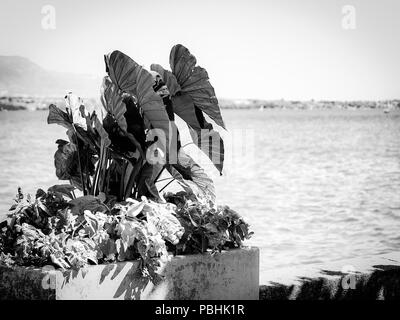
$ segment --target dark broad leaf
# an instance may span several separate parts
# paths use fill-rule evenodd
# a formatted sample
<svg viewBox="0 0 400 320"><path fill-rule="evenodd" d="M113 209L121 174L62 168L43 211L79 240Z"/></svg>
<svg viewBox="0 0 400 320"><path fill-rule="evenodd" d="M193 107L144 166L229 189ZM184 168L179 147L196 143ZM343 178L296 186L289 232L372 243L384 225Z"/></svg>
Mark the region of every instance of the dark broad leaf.
<svg viewBox="0 0 400 320"><path fill-rule="evenodd" d="M72 120L67 113L61 110L57 107L55 105L51 104L49 107L49 114L47 119L47 123L50 124L58 124L65 127L67 129L71 129L72 127Z"/></svg>
<svg viewBox="0 0 400 320"><path fill-rule="evenodd" d="M142 141L142 144L137 140L134 135L128 132L121 129L118 124L114 117L109 113L103 120L103 127L109 138L112 145L112 148L114 151L127 159L131 159L133 158L137 159L140 155L144 156L142 145L144 146L146 142ZM144 130L143 133L144 136Z"/></svg>
<svg viewBox="0 0 400 320"><path fill-rule="evenodd" d="M101 89L101 101L103 105L107 112L113 116L118 125L123 131L127 131L127 124L124 115L126 111L126 108L122 98L118 91L118 88L111 80L109 76L104 77Z"/></svg>
<svg viewBox="0 0 400 320"><path fill-rule="evenodd" d="M173 111L186 122L190 130L190 133L194 142L211 160L219 171L221 173L223 168L224 154L224 144L218 132L214 130L212 125L206 121L201 110L193 104L193 101L190 95L186 93L180 94L172 96ZM150 68L160 74L164 82L166 80L168 88L171 94L172 95L178 91L175 76L170 72L163 69L160 65L154 64ZM167 96L166 99L170 99Z"/></svg>
<svg viewBox="0 0 400 320"><path fill-rule="evenodd" d="M169 119L167 111L161 98L153 89L154 80L150 73L126 55L119 51L114 51L105 57L107 71L112 81L120 90L133 96L137 99L137 103L143 112L144 121L149 124L148 129L160 129L161 132L152 131L152 138L158 138L157 144L164 149L166 156L169 157L169 150L172 150L172 155L179 147L174 145L178 139L178 130L174 122ZM174 159L170 161L176 161Z"/></svg>
<svg viewBox="0 0 400 320"><path fill-rule="evenodd" d="M185 180L190 180L194 182L196 186L200 189L207 198L214 203L216 198L215 192L215 188L212 180L198 164L188 155L181 149L178 154L178 164L173 165L176 170L180 173Z"/></svg>
<svg viewBox="0 0 400 320"><path fill-rule="evenodd" d="M226 129L217 100L214 89L209 81L209 78L206 70L196 65L197 62L195 57L191 54L187 48L180 44L178 44L171 49L170 58L170 65L172 72L176 77L177 81L181 88L181 92L189 94L193 100L194 104L203 111L220 126Z"/></svg>
<svg viewBox="0 0 400 320"><path fill-rule="evenodd" d="M127 132L122 130L113 116L109 112L103 120L103 127L109 138L112 144L112 148L118 153L122 155L131 153L135 152L137 148L136 145L141 145L134 139L133 141L136 143L132 143L131 139L128 136Z"/></svg>
<svg viewBox="0 0 400 320"><path fill-rule="evenodd" d="M61 180L70 180L74 183L72 184L81 190L82 190L82 183L81 174L79 166L79 162L82 167L83 177L84 181L88 180L89 176L94 174L94 156L93 152L88 145L82 146L79 154L80 156L80 161L79 161L78 154L76 145L72 143L69 143L63 140L57 140L58 145L58 149L54 156L54 160L56 171L56 176Z"/></svg>
<svg viewBox="0 0 400 320"><path fill-rule="evenodd" d="M139 107L131 96L126 96L123 100L126 106L126 111L124 115L127 122L127 132L133 135L134 139L138 141L140 145L143 150L145 149L146 136L145 131L145 126L143 118L139 111Z"/></svg>
<svg viewBox="0 0 400 320"><path fill-rule="evenodd" d="M73 192L75 189L75 187L71 185L67 184L64 184L60 185L55 185L49 188L48 191L49 192L57 192L70 198L70 199L74 199Z"/></svg>
<svg viewBox="0 0 400 320"><path fill-rule="evenodd" d="M194 105L191 97L187 94L183 94L178 96L174 96L172 99L174 108L174 112L188 124L193 141L210 159L218 170L222 173L224 157L224 143L219 133L213 129L213 126L205 120L204 116L201 110Z"/></svg>
<svg viewBox="0 0 400 320"><path fill-rule="evenodd" d="M74 176L79 175L79 171L77 163L78 163L78 157L76 145L63 140L57 140L58 148L54 156L54 160L56 171L56 176L61 180L68 180Z"/></svg>
<svg viewBox="0 0 400 320"><path fill-rule="evenodd" d="M156 94L153 88L153 78L150 73L125 54L119 51L114 51L106 56L105 57L107 71L112 81L120 90L136 97L138 104L143 111L144 116L150 123L153 128L161 129L164 132L167 146L169 145L170 133L173 133L176 128L175 124L170 122L162 100L160 96Z"/></svg>
<svg viewBox="0 0 400 320"><path fill-rule="evenodd" d="M76 215L82 215L84 212L84 210L88 210L92 212L93 213L100 212L104 212L108 211L108 209L98 198L91 196L83 196L72 200L68 203L71 209L71 212Z"/></svg>
<svg viewBox="0 0 400 320"><path fill-rule="evenodd" d="M166 85L171 95L172 96L177 95L175 94L181 90L181 89L174 74L170 71L169 70L165 70L161 65L157 64L152 64L150 68L151 70L156 72L159 73Z"/></svg>
<svg viewBox="0 0 400 320"><path fill-rule="evenodd" d="M75 130L73 132L70 132L71 136L71 141L75 142L73 143L78 143L77 140L78 138L79 142L79 146L84 145L85 147L90 149L92 153L97 153L99 148L97 138L94 133L92 128L86 130L83 128L79 126L74 125Z"/></svg>
<svg viewBox="0 0 400 320"><path fill-rule="evenodd" d="M197 61L194 55L190 54L189 50L182 45L177 43L171 50L169 60L170 65L172 73L176 76L177 80L181 87L188 80L196 65Z"/></svg>

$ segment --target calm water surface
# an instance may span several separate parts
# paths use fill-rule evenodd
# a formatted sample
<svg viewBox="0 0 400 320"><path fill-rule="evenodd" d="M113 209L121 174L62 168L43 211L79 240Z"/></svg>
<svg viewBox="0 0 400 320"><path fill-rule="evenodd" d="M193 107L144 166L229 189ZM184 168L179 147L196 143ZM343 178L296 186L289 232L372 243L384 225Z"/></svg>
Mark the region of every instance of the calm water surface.
<svg viewBox="0 0 400 320"><path fill-rule="evenodd" d="M262 112L255 110L235 111L225 110L223 114L229 131L234 136L227 136L227 151L226 174L220 178L214 173L219 202L228 204L242 214L251 224L256 235L247 243L261 248L261 272L278 267L319 264L335 260L366 256L398 250L400 245L400 112L396 111L386 114L378 110L323 110L293 111L285 110L271 110ZM32 192L38 187L45 188L57 183L53 167L53 155L56 149L55 139L66 138L64 129L55 125L46 125L46 112L23 112L0 112L0 212L7 211L16 192L16 187L21 186L25 191ZM243 132L247 132L247 142L243 144L238 143Z"/></svg>

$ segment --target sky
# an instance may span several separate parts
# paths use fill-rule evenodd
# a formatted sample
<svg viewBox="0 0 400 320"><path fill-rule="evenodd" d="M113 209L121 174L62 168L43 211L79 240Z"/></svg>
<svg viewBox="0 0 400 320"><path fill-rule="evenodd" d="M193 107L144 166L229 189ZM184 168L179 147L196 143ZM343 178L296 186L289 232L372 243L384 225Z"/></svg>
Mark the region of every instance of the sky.
<svg viewBox="0 0 400 320"><path fill-rule="evenodd" d="M396 0L277 0L273 1L263 0L203 0L199 1L183 0L115 0L111 1L57 0L0 0L0 55L17 55L26 57L48 70L89 74L101 76L105 73L103 55L117 49L127 54L137 62L147 67L152 63L158 63L169 68L169 53L172 46L178 43L185 45L196 57L199 65L206 68L219 98L243 98L305 100L315 99L344 100L391 99L400 98L400 18L400 1ZM55 9L54 28L48 28L48 11L41 13L44 5L51 5ZM353 6L350 12L343 8L347 5Z"/></svg>

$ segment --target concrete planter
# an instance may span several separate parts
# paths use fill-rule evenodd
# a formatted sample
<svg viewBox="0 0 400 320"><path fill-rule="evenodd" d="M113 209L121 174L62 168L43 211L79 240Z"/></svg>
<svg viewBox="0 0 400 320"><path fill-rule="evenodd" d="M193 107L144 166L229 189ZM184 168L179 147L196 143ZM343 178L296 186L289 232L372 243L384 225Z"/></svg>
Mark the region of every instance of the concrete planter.
<svg viewBox="0 0 400 320"><path fill-rule="evenodd" d="M163 266L161 273L165 278L156 285L141 276L138 271L139 263L135 261L93 266L76 271L72 270L64 271L53 270L47 271L42 269L18 267L12 268L0 267L0 299L20 299L65 300L120 299L147 300L158 299L163 300L186 299L200 300L207 299L232 299L255 300L259 299L259 248L250 247L241 249L226 251L212 255L208 253L200 255L177 256Z"/></svg>

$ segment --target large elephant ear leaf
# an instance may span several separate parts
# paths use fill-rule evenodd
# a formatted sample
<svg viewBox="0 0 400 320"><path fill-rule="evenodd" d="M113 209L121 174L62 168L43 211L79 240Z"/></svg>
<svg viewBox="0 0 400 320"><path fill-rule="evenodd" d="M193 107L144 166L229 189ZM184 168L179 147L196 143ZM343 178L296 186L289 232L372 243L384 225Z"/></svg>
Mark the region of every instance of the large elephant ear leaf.
<svg viewBox="0 0 400 320"><path fill-rule="evenodd" d="M119 51L114 51L105 57L107 71L112 81L120 90L136 97L138 105L142 108L144 116L149 121L153 128L162 129L166 135L167 140L169 136L170 121L161 98L153 89L153 78L150 73L125 54Z"/></svg>
<svg viewBox="0 0 400 320"><path fill-rule="evenodd" d="M181 95L172 97L173 104L175 113L186 122L189 128L192 139L197 146L208 156L220 173L222 172L224 159L224 143L219 133L215 131L212 125L206 121L201 110L194 105L191 97L187 94L183 94Z"/></svg>
<svg viewBox="0 0 400 320"><path fill-rule="evenodd" d="M151 70L156 72L160 74L168 89L171 95L172 96L173 96L178 92L182 89L181 88L177 81L177 80L175 76L171 71L167 70L164 69L161 65L157 64L152 64L150 68Z"/></svg>
<svg viewBox="0 0 400 320"><path fill-rule="evenodd" d="M126 111L126 107L123 101L121 96L118 91L118 87L111 81L110 77L106 76L103 81L101 88L101 101L103 105L107 112L112 114L121 129L125 131L127 130L127 123L124 115Z"/></svg>
<svg viewBox="0 0 400 320"><path fill-rule="evenodd" d="M220 126L226 129L217 100L214 89L209 81L209 79L207 71L199 66L196 66L196 59L187 48L180 44L178 44L171 49L170 58L170 65L172 72L175 76L181 88L181 92L189 94L193 100L194 104L203 111Z"/></svg>
<svg viewBox="0 0 400 320"><path fill-rule="evenodd" d="M203 194L205 198L209 199L213 203L215 203L216 197L215 188L212 180L198 164L188 155L181 149L180 149L178 153L178 163L172 166L182 175L183 179L191 181L200 189ZM174 174L174 178L178 175Z"/></svg>
<svg viewBox="0 0 400 320"><path fill-rule="evenodd" d="M171 50L169 60L170 66L173 74L176 76L177 80L181 87L187 86L186 81L188 81L196 65L197 61L194 55L191 54L187 48L180 44L176 44Z"/></svg>

